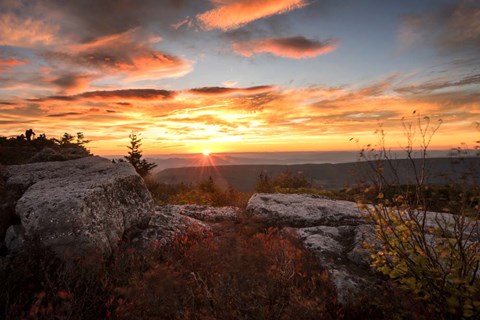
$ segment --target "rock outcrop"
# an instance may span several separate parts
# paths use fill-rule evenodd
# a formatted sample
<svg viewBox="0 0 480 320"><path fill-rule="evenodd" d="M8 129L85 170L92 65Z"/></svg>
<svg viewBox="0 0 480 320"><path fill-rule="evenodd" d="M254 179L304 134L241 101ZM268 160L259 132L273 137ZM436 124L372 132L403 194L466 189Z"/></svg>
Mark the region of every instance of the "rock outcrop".
<svg viewBox="0 0 480 320"><path fill-rule="evenodd" d="M361 291L367 293L379 279L370 267L370 253L362 247L365 242L375 245L380 244L375 235L373 225L366 222L355 202L335 200L317 196L294 194L255 194L250 199L247 208L253 214L261 217L271 225L294 228L304 245L315 253L322 264L328 269L337 288L340 301L345 302L350 294L354 294ZM432 240L439 235L434 233L440 224L446 235L455 231L454 222L456 217L447 213L428 212L418 214L419 219L426 215L424 223L427 234L427 238ZM464 232L466 232L465 241L476 242L480 241L480 235L477 224L467 218Z"/></svg>
<svg viewBox="0 0 480 320"><path fill-rule="evenodd" d="M212 224L224 221L234 221L239 219L240 209L233 207L213 207L197 205L164 205L155 207L155 213L150 221L149 225L139 234L132 241L137 248L144 249L151 247L160 247L171 243L174 238L190 232L197 234L206 234L211 231Z"/></svg>
<svg viewBox="0 0 480 320"><path fill-rule="evenodd" d="M9 220L4 216L14 214L23 228L25 239L38 241L61 254L68 252L78 253L94 250L98 252L109 253L115 248L126 231L132 228L147 226L154 213L153 201L142 179L129 163L113 163L107 159L96 157L86 157L81 159L58 162L47 162L8 166L6 170L5 190L7 191L5 208L14 208L14 212L6 210L0 212L0 220Z"/></svg>
<svg viewBox="0 0 480 320"><path fill-rule="evenodd" d="M376 278L369 266L369 253L362 247L363 241L367 238L373 239L373 229L361 216L356 204L352 202L331 200L323 197L309 195L287 194L255 194L249 201L247 208L250 212L265 219L271 225L294 228L306 247L314 251L321 263L328 269L337 288L340 301L345 302L350 295L370 287Z"/></svg>

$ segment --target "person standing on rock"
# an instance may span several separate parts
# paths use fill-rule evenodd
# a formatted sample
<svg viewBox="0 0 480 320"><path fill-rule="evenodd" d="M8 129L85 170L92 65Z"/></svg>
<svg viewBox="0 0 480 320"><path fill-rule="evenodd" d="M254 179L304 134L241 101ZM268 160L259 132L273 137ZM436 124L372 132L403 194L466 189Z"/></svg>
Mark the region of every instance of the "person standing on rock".
<svg viewBox="0 0 480 320"><path fill-rule="evenodd" d="M34 133L33 129L30 129L26 130L25 134L27 141L31 141L32 135L35 136L35 131Z"/></svg>

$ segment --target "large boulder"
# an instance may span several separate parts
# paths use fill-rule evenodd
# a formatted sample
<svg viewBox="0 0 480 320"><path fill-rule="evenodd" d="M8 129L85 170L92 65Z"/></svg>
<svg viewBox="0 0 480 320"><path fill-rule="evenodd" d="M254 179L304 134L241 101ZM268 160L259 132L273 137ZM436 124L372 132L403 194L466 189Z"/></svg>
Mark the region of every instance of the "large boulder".
<svg viewBox="0 0 480 320"><path fill-rule="evenodd" d="M373 239L373 227L366 223L354 202L333 200L313 195L285 194L255 194L250 199L246 209L251 213L262 218L271 225L294 228L305 247L311 249L329 272L337 288L338 297L341 302L346 302L350 296L372 287L377 278L369 266L369 253L361 246L366 238Z"/></svg>
<svg viewBox="0 0 480 320"><path fill-rule="evenodd" d="M47 162L8 166L6 170L6 189L10 194L6 197L11 203L4 207L14 207L14 212L24 230L24 236L27 241L39 241L44 245L50 247L59 254L71 253L84 253L93 250L97 252L108 253L114 249L126 231L132 228L147 226L154 213L154 204L150 194L142 179L128 162L113 164L110 160L98 157L86 157L81 159L58 162ZM12 213L0 212L0 215Z"/></svg>

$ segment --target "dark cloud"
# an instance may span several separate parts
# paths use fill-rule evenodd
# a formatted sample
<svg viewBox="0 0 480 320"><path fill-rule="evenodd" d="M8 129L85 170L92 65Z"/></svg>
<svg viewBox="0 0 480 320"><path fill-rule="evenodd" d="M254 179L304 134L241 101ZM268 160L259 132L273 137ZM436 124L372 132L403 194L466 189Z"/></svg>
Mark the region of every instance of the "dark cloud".
<svg viewBox="0 0 480 320"><path fill-rule="evenodd" d="M41 55L54 67L61 63L66 67L88 68L93 72L97 72L97 76L104 76L120 74L136 79L141 78L154 79L180 76L190 71L192 67L191 63L173 55L154 49L153 44L159 39L151 38L139 29L134 28L121 33L96 38L82 44L70 45L68 48L68 53L61 51L46 51Z"/></svg>
<svg viewBox="0 0 480 320"><path fill-rule="evenodd" d="M470 75L463 78L457 81L432 81L424 83L417 85L412 85L400 87L395 89L396 92L403 94L415 94L433 91L436 90L455 87L470 85L480 84L480 74L476 74L474 75Z"/></svg>
<svg viewBox="0 0 480 320"><path fill-rule="evenodd" d="M456 112L459 110L456 108L467 108L474 105L477 110L480 99L480 93L476 92L471 92L462 90L462 91L441 92L437 93L430 93L418 94L404 97L407 101L427 103L436 105L437 109L441 111L446 111L450 112L454 111Z"/></svg>
<svg viewBox="0 0 480 320"><path fill-rule="evenodd" d="M295 37L277 38L269 38L259 39L241 42L234 42L232 46L235 52L241 55L249 57L258 53L269 53L277 56L296 59L307 58L311 58L334 51L338 45L338 40L330 39L324 41L320 41L312 39L308 39L302 36L293 36Z"/></svg>
<svg viewBox="0 0 480 320"><path fill-rule="evenodd" d="M86 92L78 95L75 97L84 98L114 98L137 99L158 99L165 100L173 98L176 94L176 92L167 90L151 89L125 89L121 90L101 91L96 91Z"/></svg>
<svg viewBox="0 0 480 320"><path fill-rule="evenodd" d="M0 120L0 124L6 124L4 125L13 124L24 124L24 123L23 119L22 121L14 120Z"/></svg>
<svg viewBox="0 0 480 320"><path fill-rule="evenodd" d="M77 115L82 115L82 113L76 112L67 112L63 113L51 114L47 115L47 117L63 117Z"/></svg>
<svg viewBox="0 0 480 320"><path fill-rule="evenodd" d="M150 99L154 99L167 100L172 98L176 95L175 91L164 90L154 89L122 89L124 90L97 91L93 91L85 92L80 94L69 96L62 96L60 95L50 96L46 98L34 99L30 101L44 101L51 100L70 101L74 101L84 99L143 99L147 100ZM120 102L123 104L125 102Z"/></svg>
<svg viewBox="0 0 480 320"><path fill-rule="evenodd" d="M62 32L68 34L76 34L80 31L85 41L90 41L95 38L120 33L141 26L153 30L160 29L169 30L171 24L183 18L188 14L192 15L196 7L200 5L204 5L206 1L192 0L138 0L134 1L130 0L88 0L76 1L48 0L44 2L53 10L62 12L71 21L62 25Z"/></svg>
<svg viewBox="0 0 480 320"><path fill-rule="evenodd" d="M476 1L461 0L453 5L446 5L440 10L434 13L422 14L413 14L404 17L400 31L400 35L403 41L411 45L419 43L430 43L442 51L450 52L455 51L467 51L478 54L480 47L480 2Z"/></svg>
<svg viewBox="0 0 480 320"><path fill-rule="evenodd" d="M62 89L70 90L75 89L79 90L84 88L89 85L87 84L95 77L90 74L76 73L67 73L56 78L51 82Z"/></svg>
<svg viewBox="0 0 480 320"><path fill-rule="evenodd" d="M241 94L256 94L271 91L275 89L275 86L264 85L262 86L257 86L245 88L241 88L219 87L210 87L196 88L188 90L186 92L199 95L210 95L214 96L218 95Z"/></svg>

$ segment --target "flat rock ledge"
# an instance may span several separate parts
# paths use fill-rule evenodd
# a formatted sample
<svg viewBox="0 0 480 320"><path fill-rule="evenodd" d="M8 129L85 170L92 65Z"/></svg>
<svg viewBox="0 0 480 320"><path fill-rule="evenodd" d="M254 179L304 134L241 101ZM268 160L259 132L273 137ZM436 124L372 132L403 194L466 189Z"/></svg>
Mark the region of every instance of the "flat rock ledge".
<svg viewBox="0 0 480 320"><path fill-rule="evenodd" d="M215 207L195 205L163 205L155 207L155 212L148 226L142 232L132 239L134 246L140 250L149 249L157 249L172 243L175 238L188 233L201 234L207 235L212 229L212 224L224 221L235 221L239 219L240 209L235 207Z"/></svg>
<svg viewBox="0 0 480 320"><path fill-rule="evenodd" d="M8 166L6 170L6 181L7 199L0 212L0 220L7 221L12 214L20 223L14 229L22 228L22 231L17 230L16 234L23 234L26 240L39 241L44 245L51 248L60 255L69 253L76 254L93 250L108 254L116 247L126 231L131 228L147 226L155 212L152 198L142 179L128 162L113 164L110 160L98 157L88 157L75 160L56 162L47 162ZM18 246L18 242L6 239Z"/></svg>
<svg viewBox="0 0 480 320"><path fill-rule="evenodd" d="M366 238L374 240L373 227L366 223L354 202L331 200L320 196L293 194L256 194L249 200L247 211L262 218L273 225L294 228L306 248L313 250L319 260L328 270L337 289L338 297L341 302L347 302L350 296L360 292L364 292L373 286L378 279L369 266L369 253L361 246Z"/></svg>

